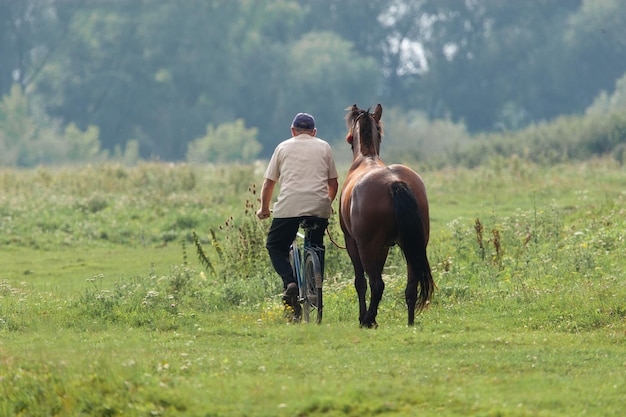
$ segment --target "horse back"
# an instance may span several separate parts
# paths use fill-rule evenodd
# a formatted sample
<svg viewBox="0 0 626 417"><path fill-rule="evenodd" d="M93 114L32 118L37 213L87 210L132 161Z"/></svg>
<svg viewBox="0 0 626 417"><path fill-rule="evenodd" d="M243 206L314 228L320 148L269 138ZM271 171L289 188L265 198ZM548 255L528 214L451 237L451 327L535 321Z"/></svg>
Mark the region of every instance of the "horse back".
<svg viewBox="0 0 626 417"><path fill-rule="evenodd" d="M398 234L398 227L395 220L391 189L392 184L398 182L404 182L415 196L424 219L428 218L428 204L425 187L422 179L416 172L403 165L391 165L371 168L360 173L354 172L355 176L347 179L342 196L340 219L344 230L356 239L366 241L372 239L383 240L389 245L395 244ZM425 237L428 241L429 223L426 219L424 223Z"/></svg>

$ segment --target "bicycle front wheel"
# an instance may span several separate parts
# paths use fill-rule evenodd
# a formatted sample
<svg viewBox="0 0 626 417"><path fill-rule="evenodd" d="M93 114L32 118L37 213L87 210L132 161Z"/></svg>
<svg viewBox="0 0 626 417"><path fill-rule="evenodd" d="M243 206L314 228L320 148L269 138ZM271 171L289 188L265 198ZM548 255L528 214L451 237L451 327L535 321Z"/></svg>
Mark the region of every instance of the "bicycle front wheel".
<svg viewBox="0 0 626 417"><path fill-rule="evenodd" d="M316 313L316 323L320 324L322 320L323 305L322 294L323 279L319 257L315 251L307 251L305 257L304 283L305 288L304 295L304 305L303 318L306 323L310 322L311 315Z"/></svg>

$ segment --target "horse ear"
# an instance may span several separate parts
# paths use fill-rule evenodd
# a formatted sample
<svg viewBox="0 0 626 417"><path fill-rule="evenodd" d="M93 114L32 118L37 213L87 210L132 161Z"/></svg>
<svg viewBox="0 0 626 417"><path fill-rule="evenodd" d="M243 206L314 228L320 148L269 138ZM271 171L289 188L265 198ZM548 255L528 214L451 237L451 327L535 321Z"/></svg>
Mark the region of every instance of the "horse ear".
<svg viewBox="0 0 626 417"><path fill-rule="evenodd" d="M380 122L382 115L382 107L380 103L376 106L373 116L374 118L377 122Z"/></svg>
<svg viewBox="0 0 626 417"><path fill-rule="evenodd" d="M358 108L356 104L353 104L352 108L351 109L352 112L354 112L358 111Z"/></svg>

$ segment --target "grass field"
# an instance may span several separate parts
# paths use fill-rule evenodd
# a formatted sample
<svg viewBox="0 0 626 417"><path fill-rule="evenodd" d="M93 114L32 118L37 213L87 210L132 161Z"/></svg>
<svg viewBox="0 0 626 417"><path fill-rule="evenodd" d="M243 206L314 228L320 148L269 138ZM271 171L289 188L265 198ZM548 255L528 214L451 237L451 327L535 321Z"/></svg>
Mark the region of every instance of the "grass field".
<svg viewBox="0 0 626 417"><path fill-rule="evenodd" d="M268 225L253 218L262 166L196 167L184 165L144 164L134 168L120 166L0 171L0 416L522 416L621 416L626 402L626 170L608 159L545 168L508 158L473 170L452 169L422 172L429 190L432 228L429 254L437 287L432 306L417 318L416 327L407 327L403 296L404 264L398 251L393 249L386 271L386 288L376 330L359 329L350 263L344 252L328 243L325 317L322 326L286 324L280 301L280 282L271 269L262 242ZM335 218L329 232L342 242ZM196 256L201 249L211 265L203 265Z"/></svg>

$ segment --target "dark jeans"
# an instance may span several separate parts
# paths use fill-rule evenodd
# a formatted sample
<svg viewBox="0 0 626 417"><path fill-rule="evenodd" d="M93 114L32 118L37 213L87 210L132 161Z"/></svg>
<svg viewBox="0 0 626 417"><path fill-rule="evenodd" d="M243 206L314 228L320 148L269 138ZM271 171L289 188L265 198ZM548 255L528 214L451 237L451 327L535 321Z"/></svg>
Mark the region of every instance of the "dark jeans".
<svg viewBox="0 0 626 417"><path fill-rule="evenodd" d="M328 219L310 216L287 218L273 218L267 238L266 245L273 267L276 271L283 281L284 288L286 288L288 283L296 281L289 260L289 249L292 243L295 238L302 220L306 220L310 223L313 222L318 226L311 233L311 243L323 247L323 239L324 233L328 225Z"/></svg>

